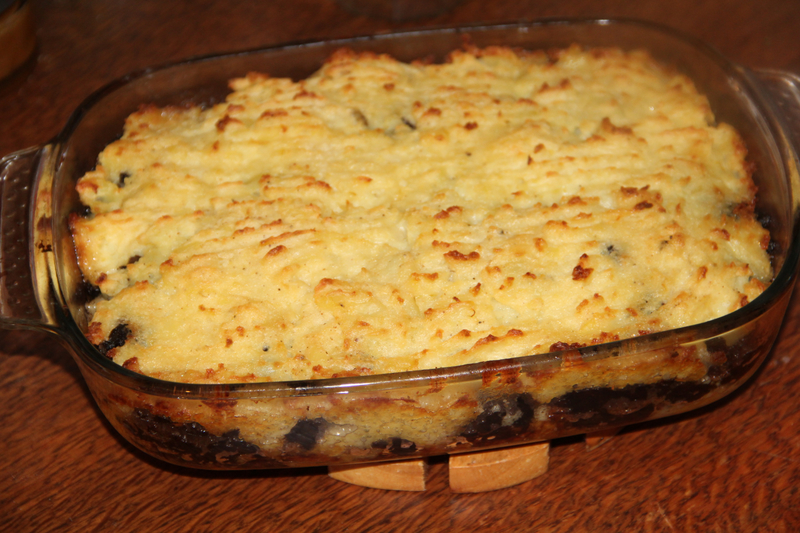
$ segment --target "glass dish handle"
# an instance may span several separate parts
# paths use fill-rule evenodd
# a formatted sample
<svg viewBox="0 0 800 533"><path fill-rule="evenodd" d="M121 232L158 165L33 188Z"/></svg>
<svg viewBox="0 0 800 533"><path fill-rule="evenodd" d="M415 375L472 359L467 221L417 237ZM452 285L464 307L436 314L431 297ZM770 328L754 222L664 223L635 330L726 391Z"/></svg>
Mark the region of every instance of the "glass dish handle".
<svg viewBox="0 0 800 533"><path fill-rule="evenodd" d="M33 252L33 229L32 224L37 182L43 163L50 151L49 146L38 146L16 152L0 159L0 329L47 329L52 323L47 313L42 309L36 274L35 258Z"/></svg>
<svg viewBox="0 0 800 533"><path fill-rule="evenodd" d="M800 150L800 76L791 72L771 70L756 70L755 75L766 89L771 97L781 119L787 127L787 134L789 142L794 146L795 158Z"/></svg>

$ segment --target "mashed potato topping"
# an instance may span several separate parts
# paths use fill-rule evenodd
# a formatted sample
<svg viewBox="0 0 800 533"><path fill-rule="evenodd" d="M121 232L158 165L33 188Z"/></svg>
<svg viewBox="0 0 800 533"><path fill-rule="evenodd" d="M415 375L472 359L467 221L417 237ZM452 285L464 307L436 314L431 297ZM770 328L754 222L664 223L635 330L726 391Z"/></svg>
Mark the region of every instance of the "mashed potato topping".
<svg viewBox="0 0 800 533"><path fill-rule="evenodd" d="M611 341L698 323L730 313L756 298L771 280L767 233L753 216L755 190L743 143L733 127L716 123L707 101L688 78L659 64L646 53L574 47L545 53L496 48L458 50L443 64L401 63L388 56L339 51L313 76L299 82L254 73L233 81L227 101L207 109L145 106L128 118L122 138L108 146L76 187L92 214L73 217L72 227L83 275L103 292L90 306L89 340L114 361L140 373L184 383L289 380L407 371L519 356Z"/></svg>

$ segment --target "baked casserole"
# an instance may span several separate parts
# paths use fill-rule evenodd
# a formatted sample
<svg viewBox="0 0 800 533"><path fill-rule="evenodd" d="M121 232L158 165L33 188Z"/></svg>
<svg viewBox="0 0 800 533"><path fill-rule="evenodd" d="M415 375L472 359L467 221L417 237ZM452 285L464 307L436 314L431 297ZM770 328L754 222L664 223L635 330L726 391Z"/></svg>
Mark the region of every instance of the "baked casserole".
<svg viewBox="0 0 800 533"><path fill-rule="evenodd" d="M772 279L768 233L755 217L756 192L744 142L732 126L716 122L707 100L687 76L654 60L647 52L574 46L546 51L525 51L504 47L464 47L440 64L398 61L387 55L343 49L332 55L317 73L299 82L253 73L231 81L227 101L210 106L143 106L127 118L123 135L101 152L97 166L77 181L84 212L72 216L71 225L83 276L102 293L90 304L88 339L104 355L130 370L164 380L194 383L230 383L302 380L439 368L589 346L705 322L736 310L759 296ZM710 362L702 354L691 363L615 375L599 372L583 378L585 386L621 387L634 383L702 376ZM535 400L544 403L574 388L575 381L556 380L541 387Z"/></svg>

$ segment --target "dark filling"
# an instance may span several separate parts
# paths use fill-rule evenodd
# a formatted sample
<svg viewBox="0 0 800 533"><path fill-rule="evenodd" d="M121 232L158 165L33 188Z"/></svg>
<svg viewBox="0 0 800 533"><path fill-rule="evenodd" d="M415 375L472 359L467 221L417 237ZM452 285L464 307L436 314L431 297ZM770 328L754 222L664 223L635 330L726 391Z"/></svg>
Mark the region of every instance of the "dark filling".
<svg viewBox="0 0 800 533"><path fill-rule="evenodd" d="M384 453L396 455L407 455L415 453L417 451L417 447L415 443L409 440L403 439L399 437L393 437L387 440L380 440L372 443L371 447L384 450Z"/></svg>
<svg viewBox="0 0 800 533"><path fill-rule="evenodd" d="M123 346L127 340L131 332L127 324L121 323L114 328L110 333L108 339L95 346L101 354L108 357L109 352L115 348Z"/></svg>
<svg viewBox="0 0 800 533"><path fill-rule="evenodd" d="M718 338L707 341L706 346L713 360L722 362L709 368L708 377L712 382L724 385L737 381L752 370L759 361L758 352L752 348L760 344L757 340L745 337L729 347L723 339Z"/></svg>
<svg viewBox="0 0 800 533"><path fill-rule="evenodd" d="M527 430L534 416L534 411L538 404L528 393L500 398L489 401L483 404L481 413L461 431L461 435L469 441L498 439L503 440L517 435Z"/></svg>
<svg viewBox="0 0 800 533"><path fill-rule="evenodd" d="M625 425L646 420L657 410L698 400L717 388L736 381L745 376L759 360L759 351L751 348L760 344L750 336L729 347L721 338L707 342L708 351L716 362L701 381L666 380L650 384L632 384L621 388L597 387L571 391L544 404L537 403L528 393L509 395L486 401L481 405L479 414L459 432L461 437L472 443L481 444L489 442L499 444L536 435L538 430L534 415L537 408L542 408L547 417L546 425L559 430L572 430L576 433L596 430L603 427ZM272 468L286 465L279 460L262 455L258 447L241 439L237 429L218 436L210 433L199 423L175 423L166 417L154 415L145 409L136 409L123 423L139 440L155 444L154 454L182 464L230 467L236 466ZM317 446L328 426L328 422L322 417L299 420L284 437L286 442L308 452ZM415 442L395 436L374 441L371 447L380 451L380 456L407 456L421 452ZM122 344L129 333L122 323L103 344L116 347ZM313 462L319 462L322 458L314 455Z"/></svg>
<svg viewBox="0 0 800 533"><path fill-rule="evenodd" d="M153 414L147 410L137 408L131 415L122 421L123 426L140 440L156 444L158 455L184 464L203 465L242 465L249 459L266 460L266 458L253 457L259 453L258 447L240 438L238 429L229 431L218 436L209 432L200 424L196 422L177 424L166 417ZM272 464L263 466L278 466Z"/></svg>
<svg viewBox="0 0 800 533"><path fill-rule="evenodd" d="M85 305L93 300L101 294L100 288L85 280L83 280L77 284L73 297L76 305Z"/></svg>
<svg viewBox="0 0 800 533"><path fill-rule="evenodd" d="M121 269L127 269L127 266L133 264L137 262L141 259L141 255L132 255L128 260L126 264L119 267Z"/></svg>
<svg viewBox="0 0 800 533"><path fill-rule="evenodd" d="M619 424L626 424L642 420L651 414L655 408L651 394L652 385L628 385L620 389L604 388L591 388L572 391L554 399L548 404L548 411L550 419L579 428L584 428L607 425L612 423Z"/></svg>
<svg viewBox="0 0 800 533"><path fill-rule="evenodd" d="M324 433L327 423L323 418L317 418L313 419L305 419L298 421L295 425L285 437L285 441L297 444L307 451L312 449L317 443Z"/></svg>
<svg viewBox="0 0 800 533"><path fill-rule="evenodd" d="M416 130L417 128L416 124L414 123L410 120L404 117L401 117L401 121L412 130Z"/></svg>

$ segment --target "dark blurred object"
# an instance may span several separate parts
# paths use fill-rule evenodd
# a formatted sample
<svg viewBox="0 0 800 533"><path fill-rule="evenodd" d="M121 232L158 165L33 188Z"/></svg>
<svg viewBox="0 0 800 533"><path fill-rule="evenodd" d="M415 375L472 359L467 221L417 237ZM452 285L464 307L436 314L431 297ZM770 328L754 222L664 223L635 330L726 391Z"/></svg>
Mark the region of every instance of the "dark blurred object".
<svg viewBox="0 0 800 533"><path fill-rule="evenodd" d="M35 29L30 8L27 2L23 0L0 0L0 79L4 79L22 65L32 54L36 45Z"/></svg>
<svg viewBox="0 0 800 533"><path fill-rule="evenodd" d="M354 14L385 19L398 22L437 16L453 8L461 2L461 0L336 0L340 6Z"/></svg>

